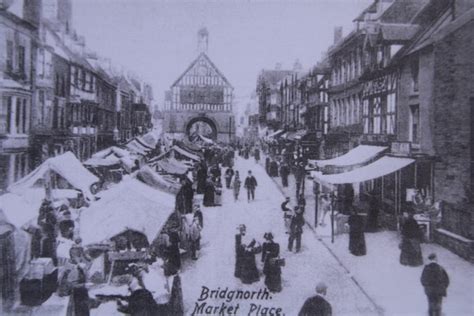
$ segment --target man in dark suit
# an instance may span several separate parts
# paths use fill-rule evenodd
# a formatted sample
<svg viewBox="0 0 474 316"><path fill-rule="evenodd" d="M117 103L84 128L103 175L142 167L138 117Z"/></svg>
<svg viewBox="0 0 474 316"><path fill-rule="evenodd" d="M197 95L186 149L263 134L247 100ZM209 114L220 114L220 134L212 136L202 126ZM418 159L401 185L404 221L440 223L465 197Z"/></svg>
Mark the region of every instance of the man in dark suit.
<svg viewBox="0 0 474 316"><path fill-rule="evenodd" d="M421 282L425 290L425 294L427 295L429 306L429 311L428 309L429 316L441 316L442 298L447 295L447 288L449 285L449 278L447 273L437 262L437 257L435 253L433 253L428 256L429 263L424 267L421 278Z"/></svg>
<svg viewBox="0 0 474 316"><path fill-rule="evenodd" d="M255 189L257 186L257 182L251 171L249 169L248 174L248 175L245 180L244 185L244 186L247 190L248 202L250 202L250 200L254 200L255 196Z"/></svg>
<svg viewBox="0 0 474 316"><path fill-rule="evenodd" d="M325 283L321 282L316 285L316 291L317 295L307 299L299 312L298 316L332 316L332 309L330 303L326 301L324 297L327 291L327 287Z"/></svg>

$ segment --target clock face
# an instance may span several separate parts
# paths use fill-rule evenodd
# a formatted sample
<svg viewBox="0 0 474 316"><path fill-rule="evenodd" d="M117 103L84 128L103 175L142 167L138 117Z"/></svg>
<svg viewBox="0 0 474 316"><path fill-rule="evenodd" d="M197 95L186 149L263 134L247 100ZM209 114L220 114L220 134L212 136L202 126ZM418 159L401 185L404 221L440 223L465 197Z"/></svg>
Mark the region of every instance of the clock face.
<svg viewBox="0 0 474 316"><path fill-rule="evenodd" d="M202 66L199 66L198 70L198 74L202 76L207 75L208 68L204 65L200 65Z"/></svg>

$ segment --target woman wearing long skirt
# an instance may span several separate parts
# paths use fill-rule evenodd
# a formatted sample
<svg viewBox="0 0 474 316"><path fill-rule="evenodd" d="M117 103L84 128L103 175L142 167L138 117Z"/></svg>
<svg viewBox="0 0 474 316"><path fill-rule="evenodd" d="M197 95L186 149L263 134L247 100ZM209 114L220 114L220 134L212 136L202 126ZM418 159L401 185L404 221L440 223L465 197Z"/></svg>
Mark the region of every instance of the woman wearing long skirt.
<svg viewBox="0 0 474 316"><path fill-rule="evenodd" d="M405 219L402 225L401 233L402 235L402 241L400 245L401 252L400 257L400 262L402 265L406 265L415 267L423 264L423 260L420 243L422 238L423 234L418 224L414 218L412 214L403 213Z"/></svg>
<svg viewBox="0 0 474 316"><path fill-rule="evenodd" d="M270 292L279 292L282 290L281 279L281 269L279 261L278 262L279 256L280 248L279 244L274 242L272 233L267 233L263 237L267 241L263 243L262 248L262 262L264 263L263 272L265 276L265 284Z"/></svg>
<svg viewBox="0 0 474 316"><path fill-rule="evenodd" d="M215 186L212 181L208 180L207 179L204 192L203 205L207 207L209 207L214 206L215 194Z"/></svg>
<svg viewBox="0 0 474 316"><path fill-rule="evenodd" d="M378 229L378 224L379 204L378 195L376 191L374 190L370 192L369 201L368 200L369 206L367 220L366 227L366 231L369 232L376 232Z"/></svg>
<svg viewBox="0 0 474 316"><path fill-rule="evenodd" d="M348 223L350 228L349 237L349 250L353 255L357 256L361 256L366 255L366 246L364 232L364 221L362 216L357 214L357 211L354 210L353 214L349 216Z"/></svg>
<svg viewBox="0 0 474 316"><path fill-rule="evenodd" d="M235 265L234 276L238 278L242 277L241 276L242 266L242 257L243 251L242 242L242 238L246 233L246 226L242 224L238 226L238 232L235 236Z"/></svg>
<svg viewBox="0 0 474 316"><path fill-rule="evenodd" d="M239 172L237 171L236 170L234 180L232 185L234 200L237 201L238 199L241 185L241 181L239 176Z"/></svg>
<svg viewBox="0 0 474 316"><path fill-rule="evenodd" d="M259 273L257 268L255 255L261 251L261 247L257 244L255 240L252 240L247 246L243 244L241 247L243 248L242 251L241 263L242 263L241 269L240 276L242 283L247 284L251 284L260 280Z"/></svg>

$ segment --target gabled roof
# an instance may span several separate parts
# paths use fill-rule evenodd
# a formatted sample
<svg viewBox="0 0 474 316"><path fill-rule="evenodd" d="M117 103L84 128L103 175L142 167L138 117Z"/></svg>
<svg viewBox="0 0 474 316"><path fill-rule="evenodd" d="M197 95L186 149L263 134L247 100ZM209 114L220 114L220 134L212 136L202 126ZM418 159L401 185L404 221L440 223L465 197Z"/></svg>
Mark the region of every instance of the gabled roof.
<svg viewBox="0 0 474 316"><path fill-rule="evenodd" d="M193 67L197 64L199 60L204 59L222 79L228 86L232 87L232 86L225 76L223 75L217 67L203 51L187 68L178 79L170 86L175 86Z"/></svg>
<svg viewBox="0 0 474 316"><path fill-rule="evenodd" d="M262 70L260 75L258 79L260 83L261 81L265 82L266 85L271 86L275 85L283 79L289 75L293 74L294 72L290 70Z"/></svg>

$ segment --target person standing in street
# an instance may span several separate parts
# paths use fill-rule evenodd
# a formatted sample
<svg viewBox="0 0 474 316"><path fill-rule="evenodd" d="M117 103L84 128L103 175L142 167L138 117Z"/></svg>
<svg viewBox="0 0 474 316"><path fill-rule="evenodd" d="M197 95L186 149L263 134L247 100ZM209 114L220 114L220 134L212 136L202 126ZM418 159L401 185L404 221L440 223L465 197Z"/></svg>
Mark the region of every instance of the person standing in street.
<svg viewBox="0 0 474 316"><path fill-rule="evenodd" d="M424 268L421 277L421 283L424 287L425 293L428 299L428 316L441 316L442 304L442 300L447 294L447 289L449 285L449 278L447 272L437 262L437 256L435 253L431 253L428 257L429 262Z"/></svg>
<svg viewBox="0 0 474 316"><path fill-rule="evenodd" d="M301 239L303 231L303 228L305 221L302 213L298 206L294 206L294 214L291 219L290 230L290 234L288 244L288 249L290 252L292 251L294 242L296 241L296 249L295 249L297 253L301 250Z"/></svg>
<svg viewBox="0 0 474 316"><path fill-rule="evenodd" d="M241 181L239 176L239 172L237 171L236 170L234 180L232 184L233 194L234 197L234 201L237 201L238 199L239 194L241 185Z"/></svg>
<svg viewBox="0 0 474 316"><path fill-rule="evenodd" d="M234 275L236 278L240 278L242 273L242 253L243 255L242 240L243 236L245 236L246 232L246 225L242 224L238 226L238 232L235 236L235 264Z"/></svg>
<svg viewBox="0 0 474 316"><path fill-rule="evenodd" d="M362 216L358 214L356 209L354 209L352 215L349 216L348 220L348 224L350 229L349 234L349 251L355 256L362 256L366 255L366 246L364 232L364 220Z"/></svg>
<svg viewBox="0 0 474 316"><path fill-rule="evenodd" d="M259 163L260 159L260 150L257 146L254 151L254 157L257 164Z"/></svg>
<svg viewBox="0 0 474 316"><path fill-rule="evenodd" d="M293 213L291 209L288 205L290 201L290 197L286 197L285 201L281 204L281 209L284 214L283 216L285 225L286 234L290 234L291 232L290 225L291 227L291 222L293 215Z"/></svg>
<svg viewBox="0 0 474 316"><path fill-rule="evenodd" d="M265 241L262 246L262 255L261 260L264 264L263 271L264 276L265 274L265 284L270 292L279 292L282 290L281 275L281 259L279 258L280 254L280 247L278 243L274 242L272 233L269 232L264 234Z"/></svg>
<svg viewBox="0 0 474 316"><path fill-rule="evenodd" d="M297 200L302 192L303 184L303 183L305 179L305 170L303 162L301 162L296 166L295 170L295 174L296 190L296 198Z"/></svg>
<svg viewBox="0 0 474 316"><path fill-rule="evenodd" d="M251 171L249 169L248 174L248 175L245 180L244 185L244 186L247 190L248 203L249 201L255 199L255 190L257 186L257 182Z"/></svg>
<svg viewBox="0 0 474 316"><path fill-rule="evenodd" d="M280 174L282 181L282 186L284 187L288 187L288 177L290 173L290 171L288 165L284 161L281 165L280 170Z"/></svg>
<svg viewBox="0 0 474 316"><path fill-rule="evenodd" d="M234 175L234 171L232 167L230 166L226 169L225 174L226 189L230 189L232 178Z"/></svg>
<svg viewBox="0 0 474 316"><path fill-rule="evenodd" d="M325 283L321 282L316 285L316 296L307 299L298 314L298 316L332 316L332 308L329 302L325 298L327 291L327 287Z"/></svg>
<svg viewBox="0 0 474 316"><path fill-rule="evenodd" d="M423 260L422 253L420 245L423 234L418 224L411 213L409 214L405 212L401 230L402 240L400 246L401 251L400 258L400 264L415 267L419 266L423 264Z"/></svg>

